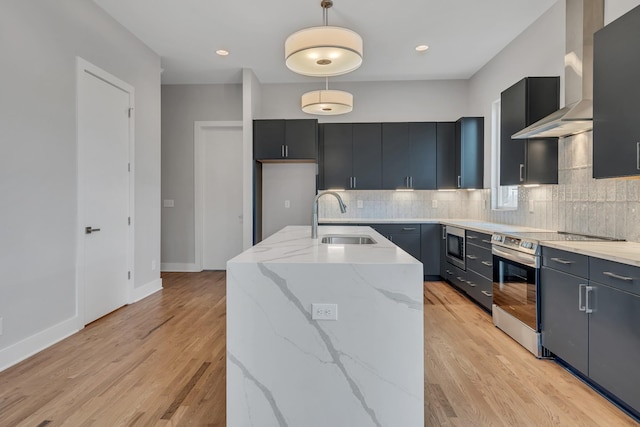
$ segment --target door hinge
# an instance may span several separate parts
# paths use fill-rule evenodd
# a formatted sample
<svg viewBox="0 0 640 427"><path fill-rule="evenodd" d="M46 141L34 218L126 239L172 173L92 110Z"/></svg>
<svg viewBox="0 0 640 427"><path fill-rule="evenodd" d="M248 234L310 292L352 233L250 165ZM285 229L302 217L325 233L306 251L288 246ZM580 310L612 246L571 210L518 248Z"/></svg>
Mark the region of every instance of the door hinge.
<svg viewBox="0 0 640 427"><path fill-rule="evenodd" d="M131 225L131 217L128 217L128 225Z"/></svg>
<svg viewBox="0 0 640 427"><path fill-rule="evenodd" d="M133 108L128 108L128 117L131 118L132 116L132 114Z"/></svg>
<svg viewBox="0 0 640 427"><path fill-rule="evenodd" d="M132 279L131 278L131 273L129 270L127 276L128 276L128 280Z"/></svg>

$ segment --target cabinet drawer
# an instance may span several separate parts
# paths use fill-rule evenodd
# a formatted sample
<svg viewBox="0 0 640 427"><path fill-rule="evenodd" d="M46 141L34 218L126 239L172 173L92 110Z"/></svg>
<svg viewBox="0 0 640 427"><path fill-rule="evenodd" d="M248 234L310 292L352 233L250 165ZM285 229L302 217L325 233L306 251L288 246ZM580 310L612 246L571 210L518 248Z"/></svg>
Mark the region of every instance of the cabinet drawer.
<svg viewBox="0 0 640 427"><path fill-rule="evenodd" d="M547 247L542 247L542 262L543 266L584 278L588 277L589 273L589 259L587 256L583 255Z"/></svg>
<svg viewBox="0 0 640 427"><path fill-rule="evenodd" d="M492 280L489 279L473 271L467 271L467 292L474 300L490 310L492 306Z"/></svg>
<svg viewBox="0 0 640 427"><path fill-rule="evenodd" d="M491 235L468 230L466 230L466 243L470 243L484 248L491 249Z"/></svg>
<svg viewBox="0 0 640 427"><path fill-rule="evenodd" d="M379 233L385 236L395 235L402 234L413 234L420 235L420 224L371 224L369 225Z"/></svg>
<svg viewBox="0 0 640 427"><path fill-rule="evenodd" d="M478 246L474 244L466 244L466 264L467 270L471 270L491 280L493 279L493 263L492 261L493 257L490 249Z"/></svg>
<svg viewBox="0 0 640 427"><path fill-rule="evenodd" d="M590 258L589 269L589 276L590 280L611 286L611 287L640 295L640 268L634 266L596 258Z"/></svg>

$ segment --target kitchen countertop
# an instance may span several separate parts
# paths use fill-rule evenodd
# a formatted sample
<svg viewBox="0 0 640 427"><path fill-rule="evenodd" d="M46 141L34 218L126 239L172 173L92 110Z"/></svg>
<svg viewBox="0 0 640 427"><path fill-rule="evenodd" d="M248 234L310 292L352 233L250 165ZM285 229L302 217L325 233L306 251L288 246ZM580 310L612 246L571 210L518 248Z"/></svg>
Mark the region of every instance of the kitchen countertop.
<svg viewBox="0 0 640 427"><path fill-rule="evenodd" d="M300 263L371 264L421 264L417 260L402 250L371 228L367 226L318 226L318 240L311 239L311 226L288 226L232 259L228 263ZM324 244L320 242L323 236L332 234L361 235L371 236L377 244L361 245L350 244L342 245Z"/></svg>
<svg viewBox="0 0 640 427"><path fill-rule="evenodd" d="M549 241L547 242L542 242L542 246L549 247L585 255L640 267L640 243L634 242L596 241Z"/></svg>
<svg viewBox="0 0 640 427"><path fill-rule="evenodd" d="M424 354L423 265L369 227L349 226L320 226L317 240L310 239L311 226L288 226L227 262L227 371L227 422L228 426L269 425L285 425L310 427L333 426L396 426L419 427L424 426ZM329 234L368 235L378 242L370 245L336 245L319 243L322 236Z"/></svg>
<svg viewBox="0 0 640 427"><path fill-rule="evenodd" d="M416 218L387 219L381 218L367 219L347 218L343 219L339 218L325 218L318 221L322 224L417 224L438 224L451 225L478 232L486 233L490 234L496 232L547 232L552 230L541 229L523 226L495 223L476 220L464 219Z"/></svg>

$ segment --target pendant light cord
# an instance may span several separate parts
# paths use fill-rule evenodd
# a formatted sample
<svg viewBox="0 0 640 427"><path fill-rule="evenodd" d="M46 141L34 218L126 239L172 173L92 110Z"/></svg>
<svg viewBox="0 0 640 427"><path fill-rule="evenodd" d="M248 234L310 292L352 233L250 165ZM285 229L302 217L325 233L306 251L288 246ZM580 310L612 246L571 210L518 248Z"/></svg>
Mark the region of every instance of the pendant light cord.
<svg viewBox="0 0 640 427"><path fill-rule="evenodd" d="M328 9L333 6L333 1L331 0L324 0L321 2L321 6L323 9L323 20L324 26L328 26Z"/></svg>

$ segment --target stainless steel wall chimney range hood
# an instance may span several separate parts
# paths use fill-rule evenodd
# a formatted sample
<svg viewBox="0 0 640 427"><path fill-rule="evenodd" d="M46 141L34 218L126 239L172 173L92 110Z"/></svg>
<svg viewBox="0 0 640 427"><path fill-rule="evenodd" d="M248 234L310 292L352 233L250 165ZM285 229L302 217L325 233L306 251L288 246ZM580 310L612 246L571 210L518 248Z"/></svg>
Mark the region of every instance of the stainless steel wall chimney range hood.
<svg viewBox="0 0 640 427"><path fill-rule="evenodd" d="M536 122L511 136L515 139L542 138L551 137L564 137L588 131L593 128L593 34L604 26L604 0L566 0L566 43L565 66L565 107Z"/></svg>

